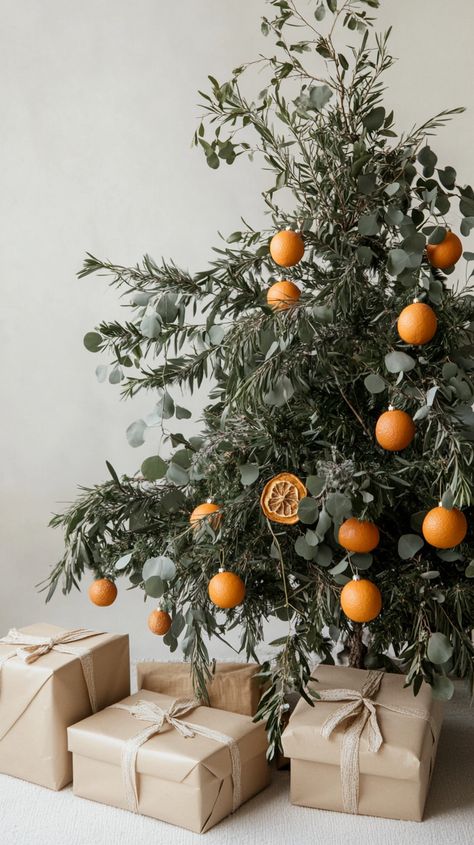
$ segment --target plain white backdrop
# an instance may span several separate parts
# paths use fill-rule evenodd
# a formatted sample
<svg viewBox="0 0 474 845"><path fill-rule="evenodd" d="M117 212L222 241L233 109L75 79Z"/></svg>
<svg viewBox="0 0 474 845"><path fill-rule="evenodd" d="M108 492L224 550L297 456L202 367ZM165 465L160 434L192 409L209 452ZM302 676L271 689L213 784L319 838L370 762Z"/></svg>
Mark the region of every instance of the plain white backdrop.
<svg viewBox="0 0 474 845"><path fill-rule="evenodd" d="M0 338L1 414L0 531L0 631L37 621L131 632L133 653L167 657L167 650L147 630L142 593L122 590L115 606L102 611L90 605L84 593L74 593L66 600L59 592L46 608L35 586L61 554L62 536L47 527L50 514L74 498L77 482L86 485L106 479L105 458L120 472L134 472L153 449L153 441L136 451L129 447L125 437L126 426L151 408L152 396L122 403L118 387L98 384L93 371L100 360L83 349L82 336L103 318L123 317L116 293L95 277L78 282L75 277L85 251L129 265L148 252L156 258L173 257L182 268L203 269L220 232L229 233L238 227L241 214L257 228L265 218L260 194L266 175L242 159L232 167L211 171L200 153L189 146L198 118L197 89L205 87L208 72L223 81L236 65L267 48L259 30L259 16L266 8L262 0L177 0L173 4L150 0L0 0L0 269L1 275ZM474 102L471 35L474 27L473 0L381 0L380 29L394 24L392 48L399 61L389 74L387 102L395 107L398 126L408 128L446 107L466 105L469 111L444 129L434 145L442 163L456 166L461 182L471 181ZM193 397L195 426L206 396ZM222 644L216 643L212 654L230 656Z"/></svg>

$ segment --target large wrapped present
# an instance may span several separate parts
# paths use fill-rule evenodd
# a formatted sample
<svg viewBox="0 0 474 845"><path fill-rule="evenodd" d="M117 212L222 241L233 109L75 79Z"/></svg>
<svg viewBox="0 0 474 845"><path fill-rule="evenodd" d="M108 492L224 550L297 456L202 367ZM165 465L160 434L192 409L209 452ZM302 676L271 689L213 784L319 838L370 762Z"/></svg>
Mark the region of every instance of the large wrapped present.
<svg viewBox="0 0 474 845"><path fill-rule="evenodd" d="M252 716L257 712L262 689L261 680L257 677L260 667L255 663L220 662L215 664L212 676L207 684L210 707ZM193 698L193 688L190 664L186 663L153 661L137 663L137 685L139 690L144 689L179 698Z"/></svg>
<svg viewBox="0 0 474 845"><path fill-rule="evenodd" d="M73 788L76 795L162 820L200 833L205 832L266 786L269 781L269 770L266 759L267 742L263 723L255 724L250 717L201 706L194 700L177 700L167 696L143 690L69 728L69 747L73 754Z"/></svg>
<svg viewBox="0 0 474 845"><path fill-rule="evenodd" d="M396 674L320 665L313 676L318 680L310 686L320 697L312 708L304 699L300 700L283 735L284 753L291 758L291 801L295 804L323 809L398 819L421 820L433 768L442 720L441 704L432 699L431 688L423 684L416 698L410 688L404 688L405 677Z"/></svg>
<svg viewBox="0 0 474 845"><path fill-rule="evenodd" d="M48 624L37 624L19 629L13 629L0 640L0 772L18 777L59 791L72 780L72 758L67 749L67 727L129 694L130 688L129 647L128 636L99 633L83 629L67 630Z"/></svg>

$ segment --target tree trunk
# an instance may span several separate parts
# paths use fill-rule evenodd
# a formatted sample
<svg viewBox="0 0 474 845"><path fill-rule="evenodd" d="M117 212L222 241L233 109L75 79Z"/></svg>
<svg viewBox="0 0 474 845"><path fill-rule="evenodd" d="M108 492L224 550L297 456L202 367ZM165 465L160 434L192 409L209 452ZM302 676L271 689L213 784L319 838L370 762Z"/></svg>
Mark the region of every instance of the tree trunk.
<svg viewBox="0 0 474 845"><path fill-rule="evenodd" d="M367 648L362 641L362 636L363 626L359 623L353 623L352 631L349 637L349 666L356 668L364 668L364 660L367 652Z"/></svg>

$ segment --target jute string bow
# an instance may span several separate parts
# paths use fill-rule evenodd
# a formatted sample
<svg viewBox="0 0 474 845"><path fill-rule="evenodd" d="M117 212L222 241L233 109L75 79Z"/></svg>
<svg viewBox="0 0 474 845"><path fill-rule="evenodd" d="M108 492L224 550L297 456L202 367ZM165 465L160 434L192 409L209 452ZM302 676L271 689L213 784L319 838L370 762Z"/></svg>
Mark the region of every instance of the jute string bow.
<svg viewBox="0 0 474 845"><path fill-rule="evenodd" d="M381 671L370 671L361 689L330 689L318 691L319 699L323 701L348 701L326 719L321 728L321 735L327 740L336 728L345 723L345 728L342 738L340 767L341 771L342 798L344 812L357 814L359 801L359 752L361 735L368 723L368 752L377 753L383 743L383 739L378 722L376 708L381 707L405 716L422 719L430 723L433 729L431 714L423 709L400 707L379 702L374 699L378 692L385 673Z"/></svg>
<svg viewBox="0 0 474 845"><path fill-rule="evenodd" d="M231 770L233 785L233 798L232 813L241 805L241 763L239 747L236 740L232 737L204 726L185 721L179 717L201 705L198 700L177 699L166 709L151 701L141 700L132 705L116 704L111 707L126 711L139 721L147 721L152 723L138 734L127 740L122 748L121 765L126 799L128 807L132 812L138 813L138 796L136 770L136 761L140 747L153 736L160 733L165 725L169 725L180 733L184 738L193 738L196 734L226 745L229 749L231 760Z"/></svg>
<svg viewBox="0 0 474 845"><path fill-rule="evenodd" d="M90 649L77 647L69 644L91 637L98 636L100 632L94 632L83 628L60 632L52 637L42 637L25 633L13 627L4 638L0 638L0 642L17 646L15 649L0 657L0 669L6 661L16 656L27 664L31 664L43 656L54 650L79 657L90 701L92 712L97 712L98 708L92 656Z"/></svg>

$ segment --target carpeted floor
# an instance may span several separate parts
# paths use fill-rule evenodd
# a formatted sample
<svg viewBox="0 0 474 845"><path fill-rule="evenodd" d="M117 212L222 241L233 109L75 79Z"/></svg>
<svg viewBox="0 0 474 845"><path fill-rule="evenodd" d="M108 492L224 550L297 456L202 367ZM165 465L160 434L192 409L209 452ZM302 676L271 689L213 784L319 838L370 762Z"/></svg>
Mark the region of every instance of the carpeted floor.
<svg viewBox="0 0 474 845"><path fill-rule="evenodd" d="M135 816L129 813L74 797L70 788L54 793L19 780L0 775L0 845L149 845L156 842L164 842L168 845L188 845L204 841L210 845L284 845L314 843L325 845L402 845L474 845L474 710L470 710L467 695L460 688L453 702L448 705L439 748L439 752L424 822L414 823L353 816L293 807L288 802L288 772L276 773L270 787L241 808L236 815L225 820L202 837L148 818Z"/></svg>

